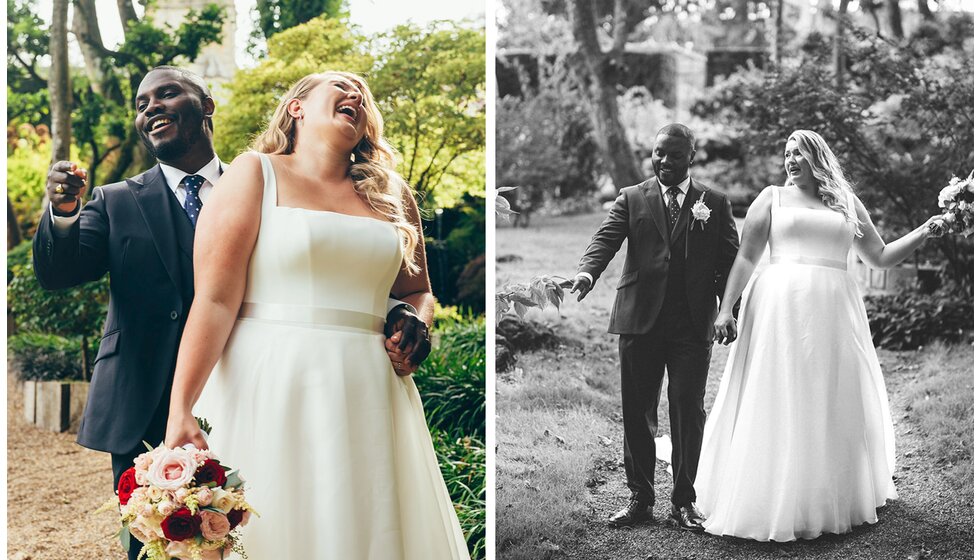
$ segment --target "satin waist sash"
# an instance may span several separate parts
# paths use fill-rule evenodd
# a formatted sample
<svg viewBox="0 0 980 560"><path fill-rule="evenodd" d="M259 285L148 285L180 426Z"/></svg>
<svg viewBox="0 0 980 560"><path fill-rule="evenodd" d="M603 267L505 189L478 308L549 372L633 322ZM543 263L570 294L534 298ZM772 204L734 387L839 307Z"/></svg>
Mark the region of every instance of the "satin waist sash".
<svg viewBox="0 0 980 560"><path fill-rule="evenodd" d="M385 319L368 313L334 308L316 307L297 305L243 302L239 311L238 317L276 322L291 323L314 327L343 327L383 333Z"/></svg>
<svg viewBox="0 0 980 560"><path fill-rule="evenodd" d="M816 257L796 256L772 256L770 260L770 264L800 264L833 268L845 271L847 270L847 266L846 262Z"/></svg>

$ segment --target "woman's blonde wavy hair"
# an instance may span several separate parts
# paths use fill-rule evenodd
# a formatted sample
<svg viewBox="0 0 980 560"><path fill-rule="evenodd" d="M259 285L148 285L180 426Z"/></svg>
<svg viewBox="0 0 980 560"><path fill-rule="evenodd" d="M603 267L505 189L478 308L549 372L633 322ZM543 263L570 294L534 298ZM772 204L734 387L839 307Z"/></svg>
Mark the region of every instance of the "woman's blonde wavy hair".
<svg viewBox="0 0 980 560"><path fill-rule="evenodd" d="M329 71L308 75L302 78L287 91L272 115L267 129L256 137L251 146L252 150L268 154L291 154L296 148L297 120L288 113L287 106L292 99L305 100L315 88L332 77L342 77L355 84L362 96L366 122L365 135L353 149L353 160L349 170L357 194L376 212L382 215L398 229L403 251L403 266L413 275L421 271L414 255L422 233L407 218L405 200L413 195L410 187L395 170L395 151L383 136L383 118L363 77L352 73L336 71Z"/></svg>
<svg viewBox="0 0 980 560"><path fill-rule="evenodd" d="M857 217L854 202L854 194L852 186L845 176L838 159L831 150L828 144L818 133L808 130L795 130L786 141L795 140L802 155L810 165L814 176L818 184L818 194L827 207L842 214L847 222L853 225L855 229L855 236L861 237L860 223ZM792 180L788 176L785 185L791 184Z"/></svg>

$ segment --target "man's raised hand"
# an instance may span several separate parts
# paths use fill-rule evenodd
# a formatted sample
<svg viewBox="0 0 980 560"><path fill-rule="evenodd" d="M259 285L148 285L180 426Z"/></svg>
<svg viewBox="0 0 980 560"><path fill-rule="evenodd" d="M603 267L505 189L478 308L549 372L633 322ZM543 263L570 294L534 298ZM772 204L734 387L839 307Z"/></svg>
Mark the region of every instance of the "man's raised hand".
<svg viewBox="0 0 980 560"><path fill-rule="evenodd" d="M592 282L585 276L580 274L576 276L572 284L570 292L574 293L578 292L577 301L581 301L592 289Z"/></svg>
<svg viewBox="0 0 980 560"><path fill-rule="evenodd" d="M87 189L87 171L78 167L75 163L68 161L60 161L53 164L49 170L46 186L47 195L56 214L69 215L75 213L80 205L80 201Z"/></svg>

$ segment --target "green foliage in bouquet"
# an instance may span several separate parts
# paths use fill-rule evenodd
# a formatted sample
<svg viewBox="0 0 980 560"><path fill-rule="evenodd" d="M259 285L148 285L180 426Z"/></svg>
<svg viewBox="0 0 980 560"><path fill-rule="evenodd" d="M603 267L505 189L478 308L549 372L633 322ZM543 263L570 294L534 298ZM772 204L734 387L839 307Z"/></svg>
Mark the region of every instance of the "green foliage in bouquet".
<svg viewBox="0 0 980 560"><path fill-rule="evenodd" d="M9 281L7 295L8 309L19 329L29 332L48 333L68 338L78 338L82 358L79 362L86 381L90 378L89 342L99 338L107 310L109 281L107 277L70 289L51 291L44 290L37 281L34 275L31 258L32 253L31 240L27 240L9 252L7 259Z"/></svg>
<svg viewBox="0 0 980 560"><path fill-rule="evenodd" d="M924 295L911 290L898 293L865 297L865 303L874 344L878 347L895 350L907 350L919 348L934 340L955 343L973 336L974 305L971 298L949 292Z"/></svg>

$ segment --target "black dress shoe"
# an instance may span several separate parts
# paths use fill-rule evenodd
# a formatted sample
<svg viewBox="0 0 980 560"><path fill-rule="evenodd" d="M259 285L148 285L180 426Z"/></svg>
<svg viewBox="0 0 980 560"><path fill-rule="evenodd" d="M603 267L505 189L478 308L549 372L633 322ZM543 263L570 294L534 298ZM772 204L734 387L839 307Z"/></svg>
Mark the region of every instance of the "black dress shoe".
<svg viewBox="0 0 980 560"><path fill-rule="evenodd" d="M624 527L633 526L653 519L652 508L648 503L636 497L632 497L626 507L610 516L608 520L609 525L613 527Z"/></svg>
<svg viewBox="0 0 980 560"><path fill-rule="evenodd" d="M689 503L679 506L673 505L672 510L671 517L675 520L680 528L689 531L703 531L704 529L702 525L705 520L704 516L693 503Z"/></svg>

